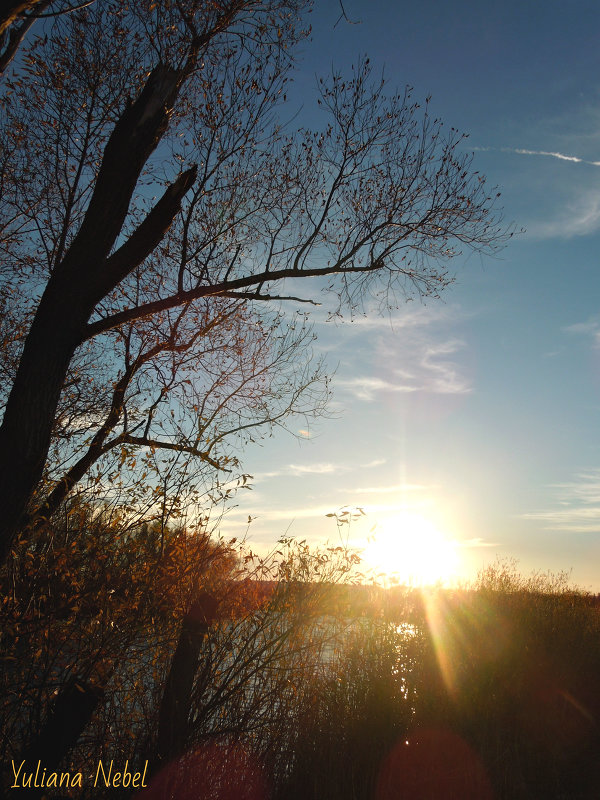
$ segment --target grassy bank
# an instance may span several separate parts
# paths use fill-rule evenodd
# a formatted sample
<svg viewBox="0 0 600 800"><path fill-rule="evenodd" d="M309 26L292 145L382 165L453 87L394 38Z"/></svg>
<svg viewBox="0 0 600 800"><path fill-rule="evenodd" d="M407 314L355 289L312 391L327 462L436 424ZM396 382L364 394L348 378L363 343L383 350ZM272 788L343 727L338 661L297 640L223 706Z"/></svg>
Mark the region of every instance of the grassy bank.
<svg viewBox="0 0 600 800"><path fill-rule="evenodd" d="M300 580L292 568L270 581L238 584L254 594L253 604L241 604L237 614L214 623L204 639L183 726L178 732L179 754L160 761L160 734L167 677L181 631L180 619L158 618L144 629L144 647L128 642L112 660L102 700L80 738L60 764L60 771L82 772L82 787L68 789L69 796L124 798L132 796L132 787L92 785L99 759L140 771L148 760L150 787L141 794L142 799L255 800L393 800L461 800L580 799L600 797L600 610L597 597L572 589L563 575L522 577L512 564L498 564L481 574L473 586L459 590L392 590L332 583L323 555L310 563L325 575L321 580ZM13 744L6 745L7 758L19 758L24 749L13 742L35 738L53 702L48 679L40 691L39 640L19 639L20 657L29 656L20 686L17 667L6 680L13 697L2 713L12 715ZM306 579L307 551L302 548L288 556L287 566L300 562ZM81 641L98 633L79 624L74 626ZM55 670L53 681L65 680ZM70 662L64 675L74 673ZM65 625L60 618L49 626ZM46 795L59 795L52 786Z"/></svg>
<svg viewBox="0 0 600 800"><path fill-rule="evenodd" d="M415 798L446 799L591 798L600 796L600 611L596 598L571 589L562 576L521 577L511 564L501 564L486 571L471 589L459 591L432 590L383 598L383 615L357 631L345 650L317 684L316 711L305 715L293 755L294 767L278 798Z"/></svg>

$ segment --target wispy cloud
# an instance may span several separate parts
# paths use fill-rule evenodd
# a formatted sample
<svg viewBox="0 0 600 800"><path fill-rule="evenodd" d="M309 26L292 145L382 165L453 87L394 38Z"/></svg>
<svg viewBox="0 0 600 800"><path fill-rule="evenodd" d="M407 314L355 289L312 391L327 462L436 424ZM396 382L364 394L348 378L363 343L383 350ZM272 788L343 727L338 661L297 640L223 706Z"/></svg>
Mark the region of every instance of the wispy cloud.
<svg viewBox="0 0 600 800"><path fill-rule="evenodd" d="M427 508L431 506L431 499L419 492L412 497L390 502L375 502L363 502L359 497L354 496L351 503L342 505L331 502L324 504L318 503L299 506L295 504L281 505L277 507L265 508L252 513L252 518L260 522L282 521L289 522L302 519L319 519L327 523L327 516L336 513L341 508L361 508L366 516L360 518L370 525L378 519L375 515L389 516L404 512L426 512ZM247 519L249 512L242 507L231 510L226 517L231 520L238 518ZM400 492L407 487L401 486ZM322 535L322 529L317 535Z"/></svg>
<svg viewBox="0 0 600 800"><path fill-rule="evenodd" d="M374 468L382 465L386 463L386 459L375 459L365 463L355 463L351 465L346 463L320 462L301 464L295 464L291 463L275 470L264 472L256 472L253 479L257 482L264 479L283 476L292 477L301 477L311 475L337 475L350 472L354 470L362 470Z"/></svg>
<svg viewBox="0 0 600 800"><path fill-rule="evenodd" d="M482 548L497 547L501 545L497 542L491 542L487 541L480 537L474 537L470 539L457 540L453 540L454 546L465 549L476 548Z"/></svg>
<svg viewBox="0 0 600 800"><path fill-rule="evenodd" d="M348 471L349 467L345 465L335 464L328 462L316 462L318 463L296 464L290 464L278 469L266 472L255 473L254 477L256 481L267 478L279 477L284 476L298 477L298 476L331 474Z"/></svg>
<svg viewBox="0 0 600 800"><path fill-rule="evenodd" d="M556 507L524 514L522 518L540 521L547 530L557 530L574 533L600 532L600 469L595 469L578 474L574 480L569 482L554 484L550 487L556 494Z"/></svg>
<svg viewBox="0 0 600 800"><path fill-rule="evenodd" d="M355 316L351 319L338 322L334 320L332 324L336 324L345 332L350 332L354 329L363 333L368 330L385 332L415 328L429 327L456 317L457 311L456 306L437 303L424 303L408 304L398 309L392 314L380 314L376 307L366 309L364 314Z"/></svg>
<svg viewBox="0 0 600 800"><path fill-rule="evenodd" d="M600 166L600 161L593 161L584 159L577 156L564 154L556 151L534 150L523 148L516 148L502 147L498 148L492 147L474 147L473 149L480 152L493 151L523 155L548 157L567 162L580 163L592 166Z"/></svg>
<svg viewBox="0 0 600 800"><path fill-rule="evenodd" d="M375 459L367 463L360 465L362 469L368 469L383 465L383 464L387 463L387 459L383 458Z"/></svg>
<svg viewBox="0 0 600 800"><path fill-rule="evenodd" d="M336 465L329 463L319 463L315 464L302 464L298 465L292 464L289 465L289 474L296 475L319 474L329 474L341 471L343 468L338 465Z"/></svg>
<svg viewBox="0 0 600 800"><path fill-rule="evenodd" d="M593 166L600 166L600 161L591 161L575 156L563 154L559 152L531 150L520 148L500 148L504 152L511 152L523 155L542 156L549 157L568 162L581 163Z"/></svg>
<svg viewBox="0 0 600 800"><path fill-rule="evenodd" d="M590 235L600 230L600 190L594 189L586 189L565 202L563 208L554 218L529 224L527 228L528 235L538 239L561 238L567 239L580 236Z"/></svg>
<svg viewBox="0 0 600 800"><path fill-rule="evenodd" d="M420 484L395 484L397 485L385 486L374 486L345 488L341 488L339 491L346 493L350 493L354 495L363 494L389 494L396 493L401 494L407 492L425 491L432 487Z"/></svg>
<svg viewBox="0 0 600 800"><path fill-rule="evenodd" d="M545 528L549 530L556 530L573 533L600 532L600 506L593 507L589 507L571 508L559 510L559 509L529 513L522 516L526 519L530 519L539 521L543 523Z"/></svg>
<svg viewBox="0 0 600 800"><path fill-rule="evenodd" d="M382 312L380 306L374 301L365 305L362 313L355 313L352 317L348 314L340 317L333 316L324 309L310 309L310 322L318 329L319 337L327 330L328 338L346 341L353 336L362 337L372 332L388 335L400 332L404 335L409 331L435 328L440 325L453 324L466 316L466 312L455 303L446 303L438 300L424 299L406 303L388 312Z"/></svg>
<svg viewBox="0 0 600 800"><path fill-rule="evenodd" d="M581 335L592 339L593 347L600 348L600 320L596 319L591 319L585 322L577 323L562 328L564 333L576 335Z"/></svg>
<svg viewBox="0 0 600 800"><path fill-rule="evenodd" d="M560 355L564 352L564 347L560 347L554 350L542 353L542 358L554 358Z"/></svg>
<svg viewBox="0 0 600 800"><path fill-rule="evenodd" d="M446 394L461 394L470 392L471 388L466 378L461 375L458 365L451 361L441 359L454 354L465 347L465 343L457 338L429 346L424 353L421 363L429 372L431 379L428 390L435 393Z"/></svg>
<svg viewBox="0 0 600 800"><path fill-rule="evenodd" d="M434 342L430 336L416 336L395 347L390 346L389 339L379 344L380 360L390 365L386 377L360 375L349 378L338 377L335 384L351 393L355 398L368 402L374 402L380 393L389 393L408 394L418 392L437 394L465 394L472 391L471 383L463 373L462 367L451 357L466 347L462 340L454 338L444 341Z"/></svg>
<svg viewBox="0 0 600 800"><path fill-rule="evenodd" d="M560 182L554 174L544 202L555 202L555 210L550 212L543 218L525 222L527 237L544 240L556 238L567 239L594 234L600 229L600 192L594 184L593 170L580 170L562 174ZM540 158L557 161L565 164L600 167L600 160L591 160L557 150L548 150L513 147L478 147L474 150L501 152L519 157Z"/></svg>
<svg viewBox="0 0 600 800"><path fill-rule="evenodd" d="M364 376L347 379L336 379L336 385L344 388L350 391L356 398L370 402L374 401L378 392L393 392L408 393L416 391L418 387L400 383L394 383L388 380Z"/></svg>
<svg viewBox="0 0 600 800"><path fill-rule="evenodd" d="M292 520L316 518L325 518L327 514L331 513L335 511L330 505L320 505L316 506L290 507L285 508L267 509L261 511L252 517L260 521L284 521L289 522ZM247 517L249 512L236 509L227 516L231 517Z"/></svg>

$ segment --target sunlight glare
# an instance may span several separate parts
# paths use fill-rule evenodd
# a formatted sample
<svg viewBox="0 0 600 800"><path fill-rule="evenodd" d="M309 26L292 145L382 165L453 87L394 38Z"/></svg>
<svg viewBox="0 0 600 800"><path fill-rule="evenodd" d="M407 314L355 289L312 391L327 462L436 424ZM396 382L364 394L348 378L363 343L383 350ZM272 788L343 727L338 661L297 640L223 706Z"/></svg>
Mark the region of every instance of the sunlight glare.
<svg viewBox="0 0 600 800"><path fill-rule="evenodd" d="M421 586L447 582L456 575L459 561L456 545L450 539L437 529L431 521L421 515L408 513L401 513L383 521L363 551L364 565L373 569L376 574L381 573L384 580L396 583Z"/></svg>

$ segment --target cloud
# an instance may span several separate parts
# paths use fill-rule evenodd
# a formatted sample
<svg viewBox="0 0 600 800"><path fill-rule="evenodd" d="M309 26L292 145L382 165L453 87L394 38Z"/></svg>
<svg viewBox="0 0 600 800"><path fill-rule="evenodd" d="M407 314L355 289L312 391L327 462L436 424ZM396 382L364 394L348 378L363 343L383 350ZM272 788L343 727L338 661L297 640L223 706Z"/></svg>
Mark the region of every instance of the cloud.
<svg viewBox="0 0 600 800"><path fill-rule="evenodd" d="M591 161L576 156L568 155L555 151L534 150L522 148L497 147L474 147L473 150L480 152L485 152L494 151L524 155L549 157L566 162L580 163L592 166L600 166L600 161Z"/></svg>
<svg viewBox="0 0 600 800"><path fill-rule="evenodd" d="M542 512L536 512L524 514L522 518L541 521L546 529L575 533L600 532L600 506L595 507L579 508L572 508L561 510L554 510Z"/></svg>
<svg viewBox="0 0 600 800"><path fill-rule="evenodd" d="M431 303L427 304L423 303L417 304L409 304L398 309L393 313L382 315L376 307L367 309L363 315L356 316L351 320L342 321L335 323L346 331L354 329L363 333L367 330L387 332L412 328L420 328L437 324L441 321L445 321L455 313L455 306L449 306L438 303Z"/></svg>
<svg viewBox="0 0 600 800"><path fill-rule="evenodd" d="M407 340L400 346L391 347L388 339L379 343L379 359L389 365L386 377L363 375L346 378L340 377L335 380L335 385L350 392L355 398L368 402L374 402L380 393L388 393L408 394L418 392L437 394L465 394L473 391L470 382L462 373L461 366L449 357L465 348L465 343L461 340L454 338L444 341L435 342L428 336L419 336Z"/></svg>
<svg viewBox="0 0 600 800"><path fill-rule="evenodd" d="M330 505L321 505L312 507L308 506L273 509L267 509L252 515L253 520L262 521L285 521L290 522L291 520L315 518L324 518L334 510ZM240 516L247 518L249 512L236 509L228 514L229 518Z"/></svg>
<svg viewBox="0 0 600 800"><path fill-rule="evenodd" d="M568 333L588 335L589 334L595 334L598 330L598 322L593 320L583 323L577 323L564 327L563 330Z"/></svg>
<svg viewBox="0 0 600 800"><path fill-rule="evenodd" d="M318 329L319 339L326 333L327 343L324 349L329 350L332 343L334 347L346 343L354 336L362 339L372 333L388 336L401 332L404 336L408 332L430 329L440 325L453 324L467 316L466 312L455 303L447 303L440 300L423 299L408 302L386 312L375 302L366 305L363 313L355 313L354 316L333 317L323 309L310 310L310 322Z"/></svg>
<svg viewBox="0 0 600 800"><path fill-rule="evenodd" d="M587 503L596 503L600 504L600 469L595 469L578 474L576 481L569 482L558 484L554 484L552 488L557 489L563 497L563 502L568 502L574 499L580 501Z"/></svg>
<svg viewBox="0 0 600 800"><path fill-rule="evenodd" d="M355 470L362 470L374 468L382 465L386 463L386 459L375 459L363 464L355 464L351 466L347 464L327 462L320 462L304 464L289 464L279 469L266 472L256 472L253 477L256 482L264 479L283 476L290 477L300 477L310 475L316 475L337 474L346 473Z"/></svg>
<svg viewBox="0 0 600 800"><path fill-rule="evenodd" d="M497 542L489 542L480 537L474 537L470 539L457 540L453 540L454 545L459 548L469 549L470 548L480 548L497 547L501 545Z"/></svg>
<svg viewBox="0 0 600 800"><path fill-rule="evenodd" d="M455 339L427 347L421 363L430 373L431 381L427 390L435 393L446 394L461 394L470 392L471 388L467 380L461 375L458 367L455 363L438 359L455 353L464 348L465 342Z"/></svg>
<svg viewBox="0 0 600 800"><path fill-rule="evenodd" d="M349 390L356 398L370 402L375 401L377 393L384 391L387 392L393 392L408 393L416 391L417 387L399 383L395 383L379 378L363 376L350 379L338 379L335 381L336 385Z"/></svg>
<svg viewBox="0 0 600 800"><path fill-rule="evenodd" d="M542 358L554 358L564 353L564 347L559 347L557 349L543 353L542 354Z"/></svg>
<svg viewBox="0 0 600 800"><path fill-rule="evenodd" d="M524 155L545 156L569 162L581 163L592 166L600 166L600 161L591 161L580 158L576 156L566 155L559 152L545 151L539 151L520 148L501 148L502 152L512 152L518 154Z"/></svg>
<svg viewBox="0 0 600 800"><path fill-rule="evenodd" d="M342 469L339 465L335 465L330 463L319 463L315 464L298 465L292 464L289 465L289 474L297 476L299 475L314 474L329 474L340 471Z"/></svg>
<svg viewBox="0 0 600 800"><path fill-rule="evenodd" d="M397 493L401 494L405 492L423 491L432 488L428 486L419 484L398 484L396 485L386 486L356 487L339 489L340 492L356 495L359 494L386 494Z"/></svg>
<svg viewBox="0 0 600 800"><path fill-rule="evenodd" d="M564 204L564 208L552 219L532 223L528 225L527 230L528 235L538 239L561 238L569 239L574 237L590 235L600 230L600 190L590 189L581 192Z"/></svg>
<svg viewBox="0 0 600 800"><path fill-rule="evenodd" d="M295 477L313 474L317 475L330 474L348 471L350 468L346 465L335 464L328 462L319 462L311 464L289 464L281 468L272 471L256 473L253 475L256 481L268 478L287 476Z"/></svg>
<svg viewBox="0 0 600 800"><path fill-rule="evenodd" d="M383 465L383 464L387 463L387 459L375 459L365 464L360 465L360 469L367 469L372 468Z"/></svg>
<svg viewBox="0 0 600 800"><path fill-rule="evenodd" d="M260 480L266 478L279 478L284 475L290 477L297 477L301 475L328 475L341 469L333 464L321 464L290 464L280 469L276 469L269 472L259 472L254 475L255 480Z"/></svg>
<svg viewBox="0 0 600 800"><path fill-rule="evenodd" d="M594 347L600 347L600 322L596 319L591 319L586 322L578 323L563 327L562 331L568 334L588 336L592 338Z"/></svg>
<svg viewBox="0 0 600 800"><path fill-rule="evenodd" d="M421 495L415 499L391 502L367 503L362 502L355 497L350 505L346 504L341 506L331 502L327 504L279 507L275 508L267 508L260 511L252 511L251 516L259 522L283 521L289 523L295 520L319 519L326 523L332 521L327 519L327 515L338 512L342 508L360 508L365 512L364 520L371 525L376 519L373 515L379 514L387 516L394 515L404 511L425 511L431 504L430 499ZM249 512L242 508L236 508L227 513L227 519L232 520L240 517L246 522ZM322 530L314 535L318 537L322 536ZM405 490L407 487L401 485L400 490Z"/></svg>
<svg viewBox="0 0 600 800"><path fill-rule="evenodd" d="M574 481L554 484L549 487L556 493L556 503L559 507L527 513L521 517L541 522L546 529L575 533L600 532L600 469L594 469L577 475Z"/></svg>
<svg viewBox="0 0 600 800"><path fill-rule="evenodd" d="M545 218L525 222L527 237L542 240L557 238L567 239L594 234L600 229L600 190L596 188L596 177L593 170L568 171L562 173L559 181L556 174L552 174L552 182L542 198L537 197L535 207L541 210L540 202L555 203L554 210L546 214ZM541 150L525 148L499 147L482 147L475 150L501 152L522 157L537 158L558 161L564 164L600 167L600 161L587 159L557 150ZM527 186L521 188L526 192Z"/></svg>
<svg viewBox="0 0 600 800"><path fill-rule="evenodd" d="M448 304L438 301L427 303L408 303L383 316L374 304L365 309L365 314L342 320L336 319L328 321L326 312L321 309L311 313L311 320L319 332L319 340L313 345L314 351L329 357L336 352L341 357L334 383L338 388L365 402L373 402L381 393L408 394L416 392L428 392L438 394L463 394L471 391L470 383L463 373L461 365L453 361L452 355L465 348L465 342L457 337L454 329L466 319L480 312L466 312L456 303Z"/></svg>

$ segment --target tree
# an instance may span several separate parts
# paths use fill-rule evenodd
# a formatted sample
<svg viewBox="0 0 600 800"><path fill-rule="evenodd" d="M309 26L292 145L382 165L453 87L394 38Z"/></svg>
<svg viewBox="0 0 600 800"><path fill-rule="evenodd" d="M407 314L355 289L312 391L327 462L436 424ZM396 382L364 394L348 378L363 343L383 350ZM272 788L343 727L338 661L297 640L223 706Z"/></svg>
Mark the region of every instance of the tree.
<svg viewBox="0 0 600 800"><path fill-rule="evenodd" d="M131 710L128 696L141 693L132 685L132 674L142 674L145 687L156 681L157 663L168 659L177 630L208 590L224 597L239 572L239 557L232 543L212 538L207 530L142 525L131 528L117 508L91 506L72 500L63 505L46 529L16 543L7 565L0 573L0 586L4 600L1 611L2 663L0 718L2 752L54 768L70 751L95 712L119 698L131 712L130 725L134 728L144 705ZM233 603L224 599L224 613L231 613ZM169 714L167 686L163 706Z"/></svg>
<svg viewBox="0 0 600 800"><path fill-rule="evenodd" d="M0 4L0 75L5 71L13 60L22 42L30 28L38 19L57 16L91 5L96 0L87 0L74 4L53 0L3 0Z"/></svg>
<svg viewBox="0 0 600 800"><path fill-rule="evenodd" d="M11 761L43 764L49 772L58 768L94 772L99 758L138 764L150 763L149 774L164 767L170 780L178 780L178 761L187 751L212 741L247 742L265 760L285 759L283 743L295 733L289 726L303 692L313 678L325 650L334 646L349 623L336 602L335 586L352 578L357 557L340 547L314 552L305 544L283 539L271 555L261 559L232 542L213 539L206 530L142 525L131 528L117 508L89 506L70 499L45 529L18 540L7 568L0 571L2 648L0 676L0 746L6 757L6 786L12 782Z"/></svg>
<svg viewBox="0 0 600 800"><path fill-rule="evenodd" d="M47 517L79 480L104 458L123 466L156 453L189 454L211 469L230 468L233 456L222 451L229 434L248 435L258 426L281 423L290 414L322 410L321 368L310 368L309 335L303 324L286 323L273 309L273 302L315 303L314 288L334 293L336 311L357 309L366 293L390 304L408 292L434 296L450 281L445 264L464 247L493 252L507 237L481 175L471 171L471 157L461 152L463 137L452 128L449 133L406 93L387 97L364 59L346 81L337 73L320 82L320 104L329 117L322 131L289 131L277 122L276 109L283 102L294 46L303 35L304 0L147 0L96 4L53 19L44 35L33 38L22 51L22 64L4 83L0 177L2 181L2 303L7 394L0 436L0 497L3 559L16 531ZM298 298L292 295L300 279L314 287Z"/></svg>

